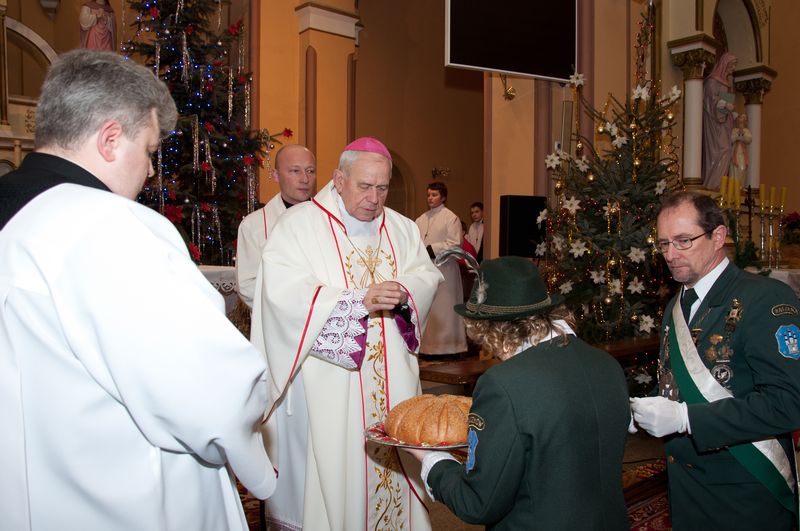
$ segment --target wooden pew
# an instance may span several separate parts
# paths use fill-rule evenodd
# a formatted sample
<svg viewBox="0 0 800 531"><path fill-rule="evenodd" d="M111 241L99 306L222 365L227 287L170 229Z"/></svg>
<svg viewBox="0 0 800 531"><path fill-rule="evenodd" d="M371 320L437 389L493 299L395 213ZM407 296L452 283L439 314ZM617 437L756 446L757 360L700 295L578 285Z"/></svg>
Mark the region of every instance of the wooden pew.
<svg viewBox="0 0 800 531"><path fill-rule="evenodd" d="M420 380L452 385L462 385L465 389L465 394L470 395L478 378L488 369L501 361L495 359L480 360L476 357L461 360L443 361L420 361ZM594 346L608 352L620 362L624 368L637 362L637 357L658 354L659 346L659 339L657 335L652 336L628 338L615 341L596 344Z"/></svg>

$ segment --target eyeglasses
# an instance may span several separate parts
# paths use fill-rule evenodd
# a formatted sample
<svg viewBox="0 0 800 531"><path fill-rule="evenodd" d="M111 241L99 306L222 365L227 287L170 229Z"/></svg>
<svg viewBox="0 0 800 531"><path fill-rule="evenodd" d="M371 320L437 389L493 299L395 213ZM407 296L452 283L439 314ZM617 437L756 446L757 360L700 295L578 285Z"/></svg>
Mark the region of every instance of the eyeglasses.
<svg viewBox="0 0 800 531"><path fill-rule="evenodd" d="M688 238L679 238L669 241L657 241L654 246L656 251L661 254L665 254L668 250L671 243L676 250L687 250L691 248L694 241L713 232L713 229L694 237Z"/></svg>

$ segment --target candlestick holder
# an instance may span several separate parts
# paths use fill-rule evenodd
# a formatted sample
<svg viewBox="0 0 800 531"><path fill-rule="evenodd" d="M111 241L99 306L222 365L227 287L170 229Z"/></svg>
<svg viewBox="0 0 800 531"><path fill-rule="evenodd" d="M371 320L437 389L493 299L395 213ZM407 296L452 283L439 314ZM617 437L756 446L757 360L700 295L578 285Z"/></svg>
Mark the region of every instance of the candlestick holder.
<svg viewBox="0 0 800 531"><path fill-rule="evenodd" d="M764 206L763 201L759 206L758 213L760 229L759 248L759 256L762 262L768 262L768 252L766 248L766 226L765 219L766 215Z"/></svg>
<svg viewBox="0 0 800 531"><path fill-rule="evenodd" d="M782 204L779 208L779 213L777 217L778 221L778 234L776 244L776 268L779 269L783 260L782 259L781 245L783 233L784 206Z"/></svg>
<svg viewBox="0 0 800 531"><path fill-rule="evenodd" d="M768 207L767 222L768 249L767 260L767 268L772 269L777 268L776 253L776 249L777 243L775 238L774 223L776 215L776 207L771 205Z"/></svg>

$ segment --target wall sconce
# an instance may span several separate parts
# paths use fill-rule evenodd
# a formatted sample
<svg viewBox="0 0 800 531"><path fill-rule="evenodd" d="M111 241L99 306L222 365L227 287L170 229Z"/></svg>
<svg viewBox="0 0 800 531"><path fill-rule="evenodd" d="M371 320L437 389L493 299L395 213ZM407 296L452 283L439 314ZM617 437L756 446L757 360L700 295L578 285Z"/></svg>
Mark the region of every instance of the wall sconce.
<svg viewBox="0 0 800 531"><path fill-rule="evenodd" d="M508 85L507 78L507 74L500 74L500 79L503 86L504 91L503 95L504 99L509 101L514 99L516 95L516 90L512 87Z"/></svg>
<svg viewBox="0 0 800 531"><path fill-rule="evenodd" d="M451 171L450 168L442 167L444 168L437 167L432 168L432 178L435 180L442 179L446 179L449 175Z"/></svg>

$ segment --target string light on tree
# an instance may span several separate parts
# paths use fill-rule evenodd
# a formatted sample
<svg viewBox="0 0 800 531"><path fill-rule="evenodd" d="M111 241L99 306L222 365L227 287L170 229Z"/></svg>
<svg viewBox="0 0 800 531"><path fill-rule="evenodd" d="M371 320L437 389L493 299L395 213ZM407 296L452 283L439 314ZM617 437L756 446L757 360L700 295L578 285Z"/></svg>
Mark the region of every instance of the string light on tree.
<svg viewBox="0 0 800 531"><path fill-rule="evenodd" d="M247 62L242 44L245 38L243 22L235 21L225 27L222 23L222 2L218 0L129 0L124 10L135 13L132 22L122 24L133 33L122 42L120 49L126 55L142 59L169 87L180 116L175 132L162 142L157 161L155 178L147 182L138 200L164 214L176 225L188 244L195 261L209 264L231 263L239 220L254 208L257 193L255 168L260 166L267 155L263 132L250 130L248 114L251 78L244 67Z"/></svg>
<svg viewBox="0 0 800 531"><path fill-rule="evenodd" d="M549 154L547 167L552 176L556 202L548 207L547 241L541 249L551 286L570 284L571 290L566 295L569 307L587 309L580 312L580 334L592 341L605 341L611 338L652 334L655 311L666 299L668 282L663 262L653 251L655 220L661 195L682 187L677 161L675 136L672 131L676 124L675 106L681 97L679 88L674 87L662 95L660 84L648 77L644 68L647 49L652 41L652 21L643 20L636 43L637 65L635 84L629 96L621 100L610 94L600 110L591 106L583 96L584 76L576 72L570 79L576 116L585 116L593 120L591 138L576 134L574 141L582 149L573 153Z"/></svg>

